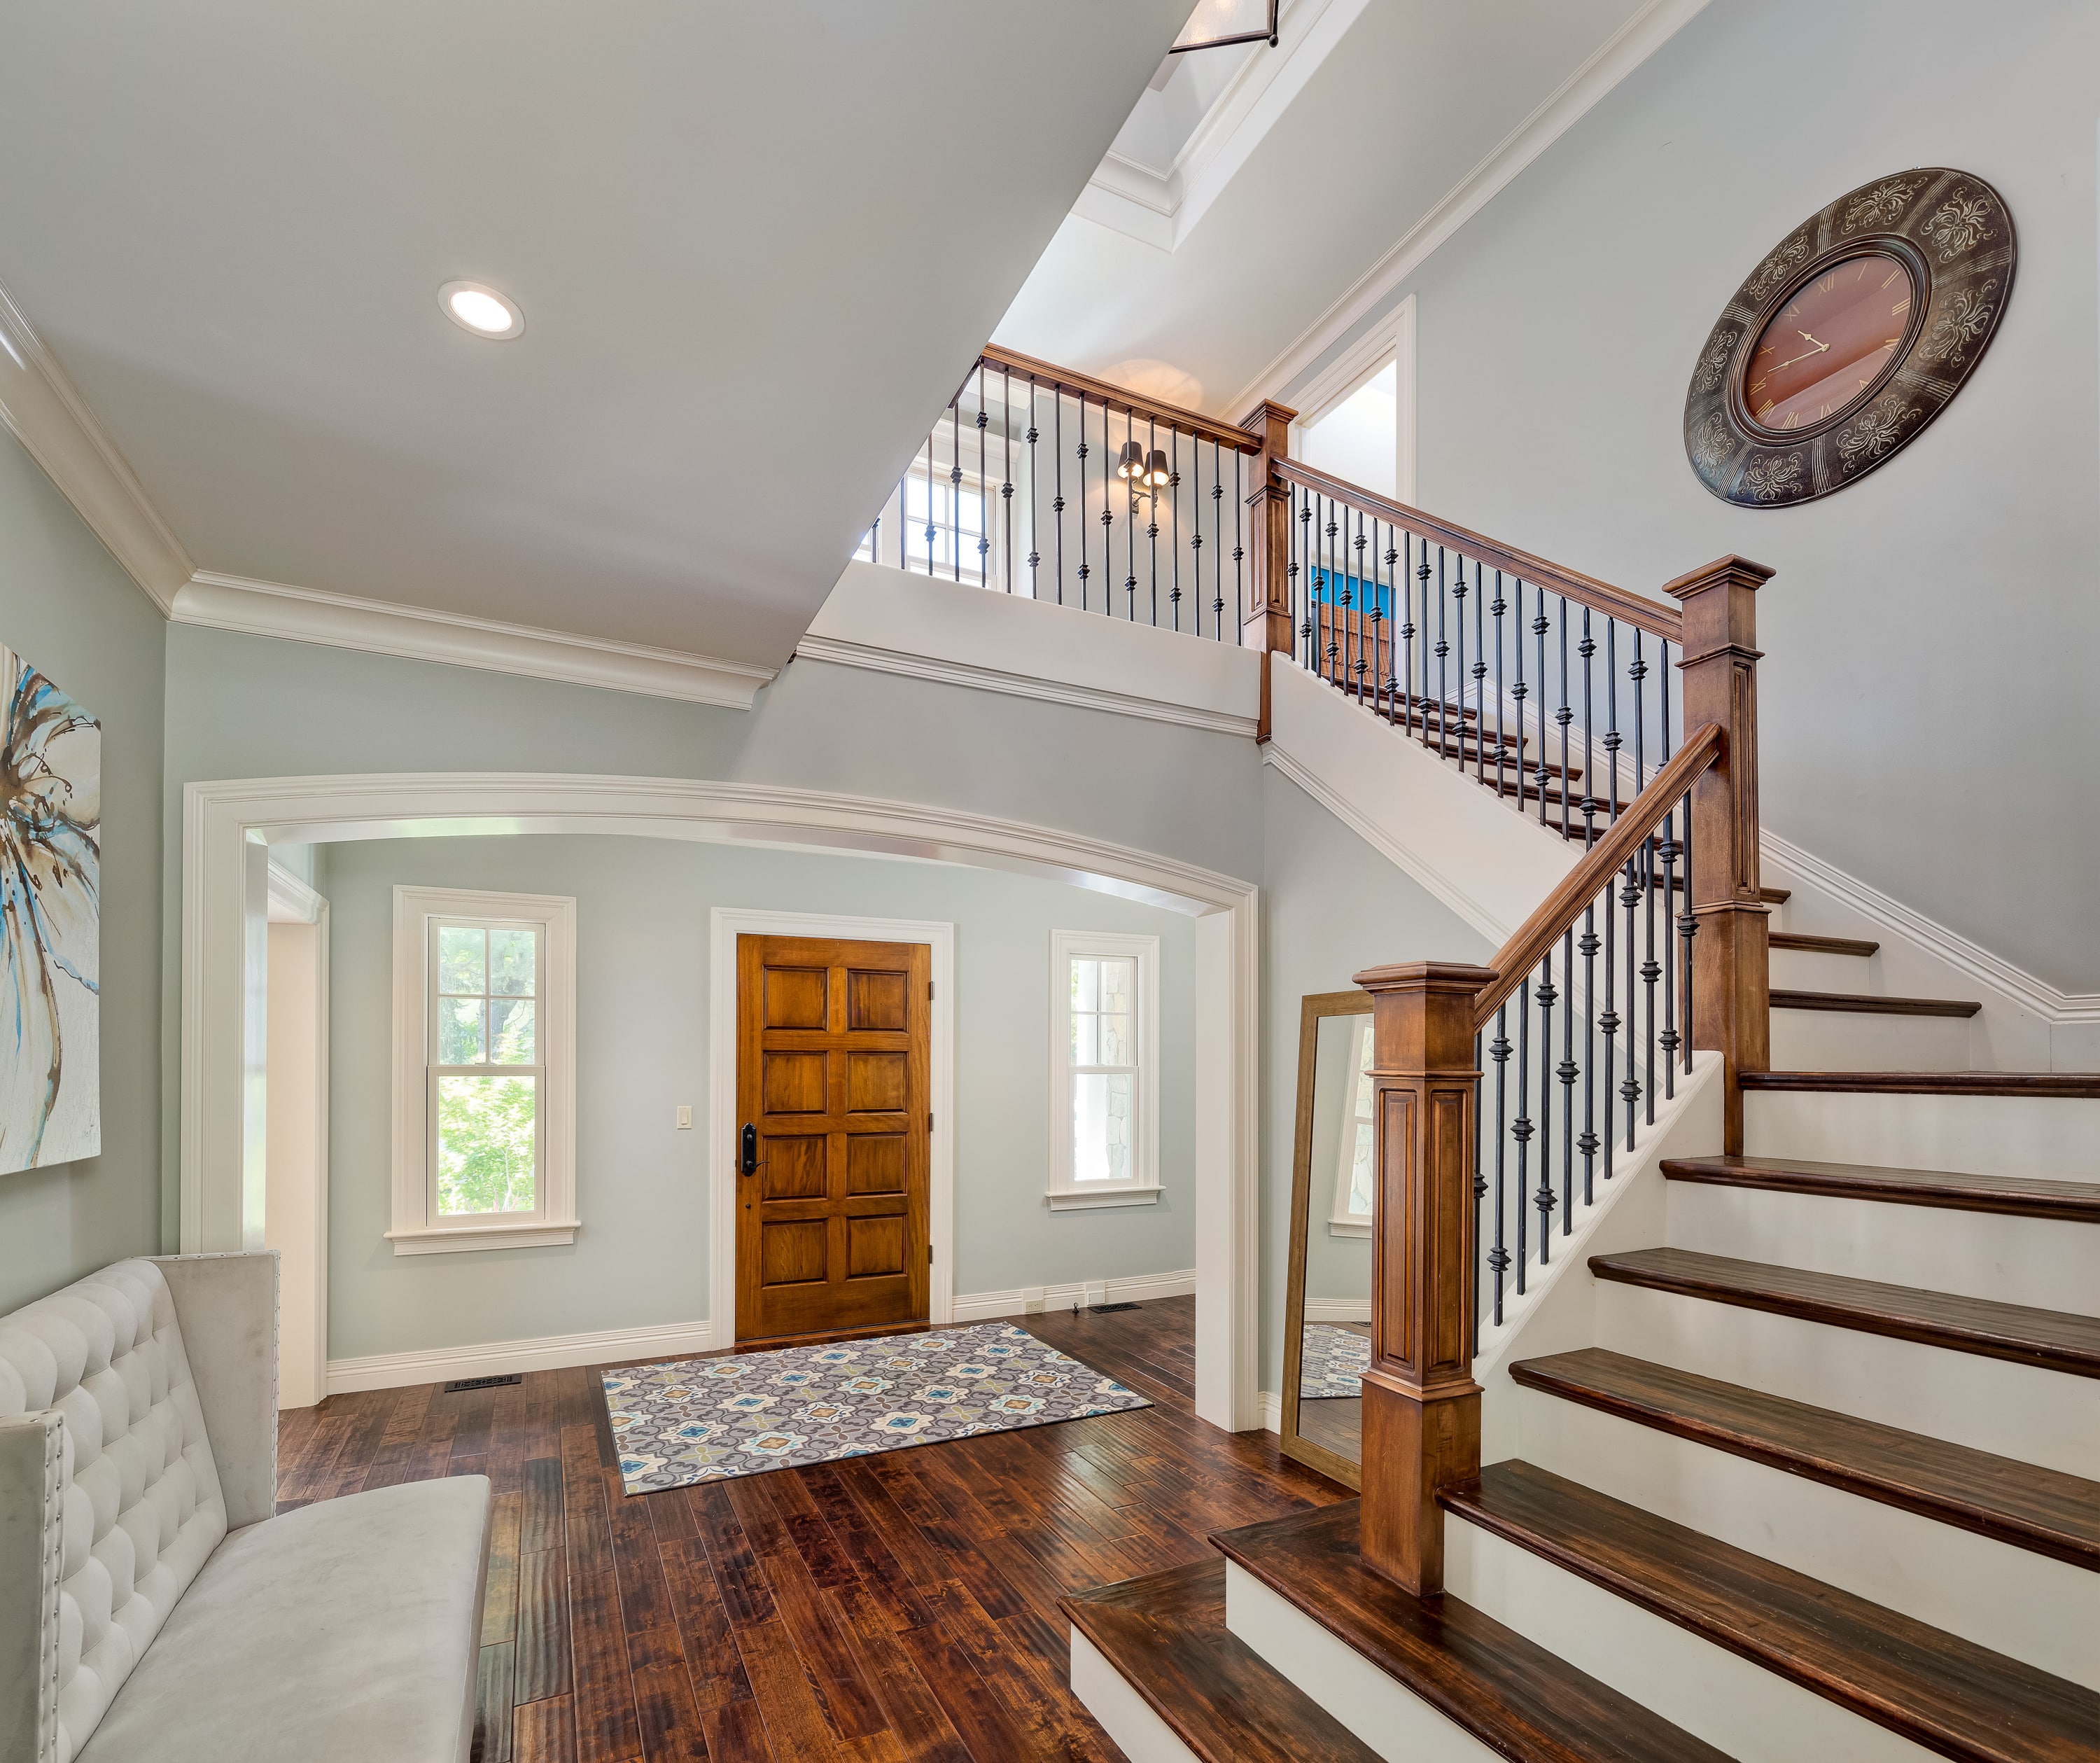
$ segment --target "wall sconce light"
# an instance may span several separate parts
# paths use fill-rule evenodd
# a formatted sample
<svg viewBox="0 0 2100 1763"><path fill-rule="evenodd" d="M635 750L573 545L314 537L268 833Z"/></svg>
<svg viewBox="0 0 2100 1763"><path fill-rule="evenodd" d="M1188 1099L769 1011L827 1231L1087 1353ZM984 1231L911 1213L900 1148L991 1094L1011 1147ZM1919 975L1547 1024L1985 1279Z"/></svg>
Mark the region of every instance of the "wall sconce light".
<svg viewBox="0 0 2100 1763"><path fill-rule="evenodd" d="M1171 482L1172 474L1165 450L1154 448L1148 453L1140 443L1132 440L1126 442L1119 453L1117 475L1128 483L1133 503L1141 496L1152 496Z"/></svg>

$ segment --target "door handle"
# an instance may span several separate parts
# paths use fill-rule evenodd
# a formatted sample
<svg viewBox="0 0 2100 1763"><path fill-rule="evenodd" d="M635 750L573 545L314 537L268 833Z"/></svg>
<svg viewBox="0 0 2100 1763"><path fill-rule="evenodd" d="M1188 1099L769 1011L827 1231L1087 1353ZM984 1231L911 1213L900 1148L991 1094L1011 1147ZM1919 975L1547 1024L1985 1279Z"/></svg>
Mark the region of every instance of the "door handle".
<svg viewBox="0 0 2100 1763"><path fill-rule="evenodd" d="M755 1173L759 1165L757 1152L757 1138L755 1124L747 1122L742 1129L741 1141L740 1171L746 1178Z"/></svg>

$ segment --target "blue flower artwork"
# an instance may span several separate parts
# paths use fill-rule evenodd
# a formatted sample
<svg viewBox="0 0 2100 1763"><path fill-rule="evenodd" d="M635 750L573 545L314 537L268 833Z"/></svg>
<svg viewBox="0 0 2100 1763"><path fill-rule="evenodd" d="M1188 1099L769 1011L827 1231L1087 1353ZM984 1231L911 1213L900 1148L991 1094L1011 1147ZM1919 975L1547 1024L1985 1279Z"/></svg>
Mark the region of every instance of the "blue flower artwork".
<svg viewBox="0 0 2100 1763"><path fill-rule="evenodd" d="M100 726L97 720L11 650L0 646L0 681L7 690L4 747L0 753L0 1173L65 1163L99 1154L99 991Z"/></svg>

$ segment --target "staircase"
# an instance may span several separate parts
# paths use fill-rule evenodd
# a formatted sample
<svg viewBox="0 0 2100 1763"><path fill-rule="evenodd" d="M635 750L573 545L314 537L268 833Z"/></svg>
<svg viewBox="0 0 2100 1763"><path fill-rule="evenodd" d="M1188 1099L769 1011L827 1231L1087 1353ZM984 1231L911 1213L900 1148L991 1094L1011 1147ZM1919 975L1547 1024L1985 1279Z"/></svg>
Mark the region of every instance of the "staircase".
<svg viewBox="0 0 2100 1763"><path fill-rule="evenodd" d="M1281 460L1270 425L1252 621L1269 619L1273 661L1321 678L1584 855L1487 969L1423 962L1367 971L1379 1049L1378 1343L1365 1388L1364 1499L1211 1536L1220 1559L1069 1599L1074 1687L1135 1763L1321 1759L1971 1760L2007 1763L2100 1760L2100 1075L1972 1070L1976 1001L1885 992L1875 943L1786 929L1787 894L1756 886L1754 567L1729 559L1673 586L1681 616L1512 552ZM1529 673L1504 670L1537 638Z"/></svg>

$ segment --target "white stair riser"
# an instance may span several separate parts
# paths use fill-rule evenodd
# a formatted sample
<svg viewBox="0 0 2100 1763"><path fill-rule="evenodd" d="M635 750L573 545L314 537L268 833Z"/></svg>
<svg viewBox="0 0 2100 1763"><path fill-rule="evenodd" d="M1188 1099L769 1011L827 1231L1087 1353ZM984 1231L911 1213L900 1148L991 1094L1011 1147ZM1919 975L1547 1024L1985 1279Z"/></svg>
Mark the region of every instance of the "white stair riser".
<svg viewBox="0 0 2100 1763"><path fill-rule="evenodd" d="M1968 1018L1858 1014L1774 1007L1771 1013L1771 1063L1775 1070L1842 1071L1882 1070L1947 1071L1970 1068L1970 1025Z"/></svg>
<svg viewBox="0 0 2100 1763"><path fill-rule="evenodd" d="M1655 1713L1745 1763L1800 1763L1802 1759L1842 1759L1846 1763L1919 1763L1935 1754L1529 1552L1461 1519L1446 1518L1445 1590L1652 1709Z"/></svg>
<svg viewBox="0 0 2100 1763"><path fill-rule="evenodd" d="M1074 1694L1114 1741L1131 1763L1201 1763L1196 1756L1123 1676L1076 1627L1070 1630L1070 1684Z"/></svg>
<svg viewBox="0 0 2100 1763"><path fill-rule="evenodd" d="M1609 1280L1596 1284L1597 1345L1623 1354L2076 1474L2091 1476L2100 1459L2100 1381Z"/></svg>
<svg viewBox="0 0 2100 1763"><path fill-rule="evenodd" d="M1227 1625L1232 1633L1275 1671L1321 1707L1377 1755L1392 1763L1501 1763L1497 1754L1236 1563L1227 1562Z"/></svg>
<svg viewBox="0 0 2100 1763"><path fill-rule="evenodd" d="M1671 1181L1667 1190L1665 1239L1670 1247L2014 1304L2100 1315L2100 1226L1994 1213Z"/></svg>
<svg viewBox="0 0 2100 1763"><path fill-rule="evenodd" d="M2090 1638L2100 1631L2100 1574L1532 1389L1518 1388L1523 1460L2065 1678L2100 1688L2100 1655Z"/></svg>
<svg viewBox="0 0 2100 1763"><path fill-rule="evenodd" d="M1769 983L1773 988L1859 993L1871 990L1872 957L1774 948L1769 954Z"/></svg>
<svg viewBox="0 0 2100 1763"><path fill-rule="evenodd" d="M1745 1150L1751 1155L1808 1157L1824 1160L2100 1182L2100 1099L1750 1090L1745 1093Z"/></svg>

